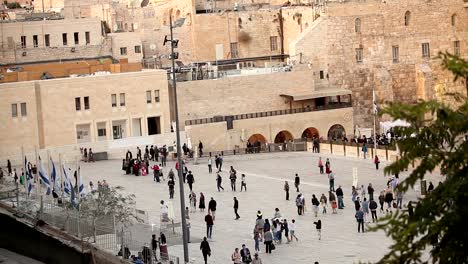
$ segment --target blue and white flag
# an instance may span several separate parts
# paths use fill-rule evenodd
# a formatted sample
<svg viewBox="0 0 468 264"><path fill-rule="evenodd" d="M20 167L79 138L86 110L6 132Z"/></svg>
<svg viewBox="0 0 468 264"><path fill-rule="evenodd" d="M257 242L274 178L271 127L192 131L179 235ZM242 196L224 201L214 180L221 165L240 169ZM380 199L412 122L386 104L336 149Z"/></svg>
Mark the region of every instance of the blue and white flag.
<svg viewBox="0 0 468 264"><path fill-rule="evenodd" d="M84 185L82 175L81 177L80 167L78 167L77 172L78 182L79 180L78 187L78 192L80 197L84 197L85 195L86 194Z"/></svg>
<svg viewBox="0 0 468 264"><path fill-rule="evenodd" d="M63 172L65 177L63 185L64 191L66 194L71 195L71 191L73 187L71 182L69 178L66 170L64 165L62 165Z"/></svg>
<svg viewBox="0 0 468 264"><path fill-rule="evenodd" d="M57 186L57 182L56 177L57 175L55 166L53 161L51 157L50 160L52 164L52 170L51 174L52 184L52 188L55 192Z"/></svg>
<svg viewBox="0 0 468 264"><path fill-rule="evenodd" d="M49 176L48 175L44 169L42 163L40 156L39 159L39 175L43 185L47 188L46 195L50 195L51 191L50 184Z"/></svg>
<svg viewBox="0 0 468 264"><path fill-rule="evenodd" d="M376 98L375 90L373 90L373 111L376 116L378 113L377 96Z"/></svg>
<svg viewBox="0 0 468 264"><path fill-rule="evenodd" d="M29 171L27 167L27 159L25 155L24 160L24 165L25 173L27 181L27 190L28 196L29 196L32 190L33 186L32 181L32 176L31 176Z"/></svg>

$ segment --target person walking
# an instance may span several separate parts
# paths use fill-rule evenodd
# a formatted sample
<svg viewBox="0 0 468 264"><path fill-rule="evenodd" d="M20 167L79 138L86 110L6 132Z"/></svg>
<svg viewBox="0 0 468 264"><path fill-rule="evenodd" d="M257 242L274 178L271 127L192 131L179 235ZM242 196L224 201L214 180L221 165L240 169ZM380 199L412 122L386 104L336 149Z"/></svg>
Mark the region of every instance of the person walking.
<svg viewBox="0 0 468 264"><path fill-rule="evenodd" d="M213 197L211 197L211 199L208 205L208 209L209 213L211 212L213 220L214 222L215 218L215 215L217 207L217 202L215 201Z"/></svg>
<svg viewBox="0 0 468 264"><path fill-rule="evenodd" d="M296 223L295 219L292 219L291 223L289 224L290 240L291 241L293 241L293 238L295 238L297 242L298 240L298 239L296 235L295 236L296 227Z"/></svg>
<svg viewBox="0 0 468 264"><path fill-rule="evenodd" d="M199 153L199 157L202 157L203 153L203 147L204 147L202 142L200 140L199 143L199 147L198 145Z"/></svg>
<svg viewBox="0 0 468 264"><path fill-rule="evenodd" d="M368 202L366 197L364 197L364 199L361 206L362 206L362 209L364 213L364 218L366 222L371 222L368 220L369 208L369 202Z"/></svg>
<svg viewBox="0 0 468 264"><path fill-rule="evenodd" d="M272 230L269 230L265 232L264 239L265 247L266 245L265 253L270 254L271 254L273 241L273 235L271 231Z"/></svg>
<svg viewBox="0 0 468 264"><path fill-rule="evenodd" d="M242 192L243 187L245 192L246 191L247 191L246 185L245 174L241 174L241 189L240 191Z"/></svg>
<svg viewBox="0 0 468 264"><path fill-rule="evenodd" d="M186 177L186 180L189 186L190 191L192 191L193 188L193 184L195 180L194 181L194 177L191 171L189 171Z"/></svg>
<svg viewBox="0 0 468 264"><path fill-rule="evenodd" d="M254 237L253 235L255 246L255 250L256 252L260 252L259 242L260 240L260 236L259 232L255 229L254 230Z"/></svg>
<svg viewBox="0 0 468 264"><path fill-rule="evenodd" d="M318 165L320 174L323 174L324 172L324 165L321 157L319 157Z"/></svg>
<svg viewBox="0 0 468 264"><path fill-rule="evenodd" d="M213 215L212 217L209 211L208 214L205 216L206 228L207 237L211 239L212 237L212 231L214 223Z"/></svg>
<svg viewBox="0 0 468 264"><path fill-rule="evenodd" d="M151 244L152 252L153 255L156 261L158 261L157 257L157 253L158 243L159 242L158 239L157 239L155 234L152 234Z"/></svg>
<svg viewBox="0 0 468 264"><path fill-rule="evenodd" d="M175 183L173 178L171 178L168 182L169 189L169 193L170 199L173 199L174 197L174 191Z"/></svg>
<svg viewBox="0 0 468 264"><path fill-rule="evenodd" d="M385 191L381 191L381 192L378 198L379 200L380 208L380 210L383 214L384 210L385 196Z"/></svg>
<svg viewBox="0 0 468 264"><path fill-rule="evenodd" d="M396 194L396 204L397 208L402 209L403 193L402 191L397 191Z"/></svg>
<svg viewBox="0 0 468 264"><path fill-rule="evenodd" d="M319 221L313 222L316 226L317 233L318 237L318 240L321 240L321 234L322 224L320 219L318 220Z"/></svg>
<svg viewBox="0 0 468 264"><path fill-rule="evenodd" d="M261 258L260 258L258 253L256 253L255 252L254 257L252 261L252 264L263 264Z"/></svg>
<svg viewBox="0 0 468 264"><path fill-rule="evenodd" d="M331 172L331 164L329 160L329 158L327 158L325 164L325 173L328 174Z"/></svg>
<svg viewBox="0 0 468 264"><path fill-rule="evenodd" d="M235 216L236 216L235 220L238 220L240 217L238 213L239 203L236 197L233 198L234 202L234 207L233 205Z"/></svg>
<svg viewBox="0 0 468 264"><path fill-rule="evenodd" d="M358 232L360 232L361 230L361 226L362 228L362 232L364 233L365 232L364 229L364 212L361 210L360 210L356 212L355 217L358 223Z"/></svg>
<svg viewBox="0 0 468 264"><path fill-rule="evenodd" d="M199 204L199 208L202 213L205 209L205 197L203 193L201 192L200 191Z"/></svg>
<svg viewBox="0 0 468 264"><path fill-rule="evenodd" d="M374 159L374 163L377 171L379 169L379 165L380 161L377 155L375 155Z"/></svg>
<svg viewBox="0 0 468 264"><path fill-rule="evenodd" d="M289 232L290 231L289 229L289 225L287 221L287 219L283 219L282 228L284 230L285 234L285 238L287 239L287 243L291 242L290 241Z"/></svg>
<svg viewBox="0 0 468 264"><path fill-rule="evenodd" d="M252 260L251 254L249 249L247 248L245 244L242 244L242 249L241 247L240 253L242 261L242 263L250 263Z"/></svg>
<svg viewBox="0 0 468 264"><path fill-rule="evenodd" d="M208 159L208 171L211 175L212 171L212 160L211 155Z"/></svg>
<svg viewBox="0 0 468 264"><path fill-rule="evenodd" d="M196 208L197 198L195 192L191 191L189 195L190 208L190 212L196 212Z"/></svg>
<svg viewBox="0 0 468 264"><path fill-rule="evenodd" d="M331 191L329 191L329 201L331 205L332 209L332 213L335 214L338 212L336 210L337 206L336 197L334 193Z"/></svg>
<svg viewBox="0 0 468 264"><path fill-rule="evenodd" d="M335 192L338 199L338 209L344 209L343 196L344 195L343 191L341 187L341 184L336 190L336 192Z"/></svg>
<svg viewBox="0 0 468 264"><path fill-rule="evenodd" d="M215 164L217 171L218 173L219 171L219 160L217 155L215 155Z"/></svg>
<svg viewBox="0 0 468 264"><path fill-rule="evenodd" d="M368 193L369 197L369 201L375 200L374 199L373 195L374 193L374 188L373 188L371 183L370 182L367 188Z"/></svg>
<svg viewBox="0 0 468 264"><path fill-rule="evenodd" d="M209 243L207 240L207 237L204 237L203 240L200 245L200 249L202 252L203 257L204 259L204 263L207 264L208 255L209 256L211 256L211 251Z"/></svg>
<svg viewBox="0 0 468 264"><path fill-rule="evenodd" d="M224 192L224 189L221 184L222 184L222 178L219 173L218 171L217 173L217 177L216 182L217 180L217 188L219 193L221 188Z"/></svg>
<svg viewBox="0 0 468 264"><path fill-rule="evenodd" d="M372 217L372 221L375 222L378 220L377 215L377 210L378 206L376 201L372 200L371 200L369 204L369 206L371 213Z"/></svg>
<svg viewBox="0 0 468 264"><path fill-rule="evenodd" d="M231 184L231 189L232 191L236 191L236 178L237 180L236 171L233 167L234 166L231 166L230 171L230 177L229 177Z"/></svg>
<svg viewBox="0 0 468 264"><path fill-rule="evenodd" d="M218 160L219 168L218 172L221 172L222 171L223 159L221 155L219 157L218 155Z"/></svg>
<svg viewBox="0 0 468 264"><path fill-rule="evenodd" d="M235 250L231 256L231 258L234 264L240 264L241 262L241 256L239 252L239 249L237 248L235 248Z"/></svg>
<svg viewBox="0 0 468 264"><path fill-rule="evenodd" d="M327 199L325 195L324 194L323 192L320 198L320 203L322 207L322 213L325 214L327 213L327 209L326 211L327 205Z"/></svg>
<svg viewBox="0 0 468 264"><path fill-rule="evenodd" d="M317 217L318 212L318 208L320 204L319 200L316 197L314 193L312 198L311 202L312 200L312 205L315 217Z"/></svg>
<svg viewBox="0 0 468 264"><path fill-rule="evenodd" d="M300 178L296 172L295 177L295 181L294 181L297 192L299 192Z"/></svg>
<svg viewBox="0 0 468 264"><path fill-rule="evenodd" d="M288 181L285 181L284 188L285 193L286 191L286 200L289 200L289 186Z"/></svg>
<svg viewBox="0 0 468 264"><path fill-rule="evenodd" d="M331 170L329 174L328 173L329 183L329 190L335 192L334 183L335 179L335 175Z"/></svg>
<svg viewBox="0 0 468 264"><path fill-rule="evenodd" d="M364 143L361 150L363 153L363 157L365 160L367 155L368 149L366 143Z"/></svg>
<svg viewBox="0 0 468 264"><path fill-rule="evenodd" d="M386 202L388 207L387 208L387 213L390 212L392 212L392 204L393 200L394 200L392 191L390 189L388 190L387 191L385 195L385 202Z"/></svg>

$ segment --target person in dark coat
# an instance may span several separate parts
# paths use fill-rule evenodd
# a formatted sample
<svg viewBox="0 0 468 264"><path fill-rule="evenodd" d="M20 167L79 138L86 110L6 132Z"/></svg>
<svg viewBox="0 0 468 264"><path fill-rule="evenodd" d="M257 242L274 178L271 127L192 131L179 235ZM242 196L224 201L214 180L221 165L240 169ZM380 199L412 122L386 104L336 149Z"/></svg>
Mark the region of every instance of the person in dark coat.
<svg viewBox="0 0 468 264"><path fill-rule="evenodd" d="M205 198L203 193L201 191L199 199L199 207L200 211L204 211L205 209Z"/></svg>
<svg viewBox="0 0 468 264"><path fill-rule="evenodd" d="M300 178L296 172L295 179L295 181L294 181L297 192L299 192Z"/></svg>
<svg viewBox="0 0 468 264"><path fill-rule="evenodd" d="M243 264L244 263L250 263L252 260L251 256L250 251L245 245L246 244L242 244L242 249L240 251L241 256Z"/></svg>
<svg viewBox="0 0 468 264"><path fill-rule="evenodd" d="M207 264L208 255L209 257L211 254L211 250L208 242L206 237L204 237L203 240L200 245L200 249L202 252L203 257L204 259L204 263Z"/></svg>
<svg viewBox="0 0 468 264"><path fill-rule="evenodd" d="M11 175L12 175L12 166L10 161L8 158L7 162L7 166L8 174Z"/></svg>
<svg viewBox="0 0 468 264"><path fill-rule="evenodd" d="M191 171L189 171L186 177L186 179L190 189L190 191L192 191L192 187L194 182L194 177Z"/></svg>

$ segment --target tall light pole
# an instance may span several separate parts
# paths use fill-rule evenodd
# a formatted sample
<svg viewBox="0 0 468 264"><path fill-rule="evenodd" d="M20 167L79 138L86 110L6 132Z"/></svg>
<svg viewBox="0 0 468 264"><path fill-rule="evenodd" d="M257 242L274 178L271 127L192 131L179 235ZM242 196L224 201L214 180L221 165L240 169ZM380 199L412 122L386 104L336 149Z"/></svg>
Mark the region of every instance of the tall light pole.
<svg viewBox="0 0 468 264"><path fill-rule="evenodd" d="M188 238L187 225L185 215L185 197L184 193L183 170L182 157L181 153L180 134L178 108L177 94L176 83L175 64L175 60L179 54L174 52L174 48L177 47L178 41L173 39L173 27L172 20L172 16L170 16L170 40L165 39L163 43L170 42L171 46L171 53L170 57L172 62L172 67L171 71L172 75L172 82L174 98L175 117L176 127L176 136L177 152L178 170L178 174L180 194L180 200L181 218L183 239L184 259L184 263L189 263L188 246Z"/></svg>

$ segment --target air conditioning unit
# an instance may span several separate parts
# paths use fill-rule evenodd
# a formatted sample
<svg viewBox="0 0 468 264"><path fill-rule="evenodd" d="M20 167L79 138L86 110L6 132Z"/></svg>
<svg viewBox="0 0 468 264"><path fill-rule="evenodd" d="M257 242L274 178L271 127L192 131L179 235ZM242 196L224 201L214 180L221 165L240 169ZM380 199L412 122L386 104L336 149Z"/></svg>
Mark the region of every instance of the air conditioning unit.
<svg viewBox="0 0 468 264"><path fill-rule="evenodd" d="M24 58L27 54L27 52L25 51L24 52L23 50L22 55Z"/></svg>

